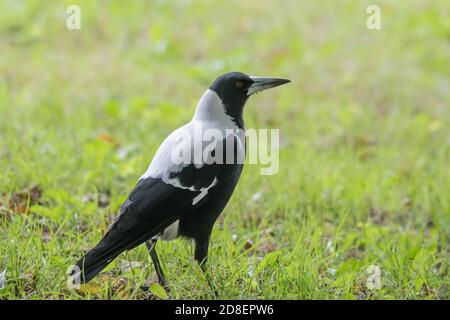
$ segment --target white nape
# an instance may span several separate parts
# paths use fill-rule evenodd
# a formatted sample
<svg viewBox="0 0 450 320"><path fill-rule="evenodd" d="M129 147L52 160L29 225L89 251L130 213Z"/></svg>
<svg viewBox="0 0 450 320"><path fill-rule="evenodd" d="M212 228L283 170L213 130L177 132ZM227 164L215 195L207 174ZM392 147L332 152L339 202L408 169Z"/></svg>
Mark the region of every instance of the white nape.
<svg viewBox="0 0 450 320"><path fill-rule="evenodd" d="M192 145L186 147L191 149L191 155L194 155L194 143L210 144L210 141L196 141L199 139L185 139L186 136L194 137L194 129L198 130L200 125L202 133L209 129L219 130L225 139L233 130L240 130L235 122L226 114L224 105L217 93L209 89L207 89L199 101L193 118L190 122L174 131L166 138L157 151L146 172L141 176L140 180L148 178L160 178L166 183L182 189L188 189L194 191L204 191L205 188L198 190L192 187L183 186L177 178L170 178L170 173L179 172L189 164L182 163L180 164L172 162L172 153L175 148L178 150L187 150L179 144L189 143ZM239 142L239 153L244 152L245 159L245 146L245 137L242 135L237 135ZM196 168L201 168L205 163L196 164Z"/></svg>

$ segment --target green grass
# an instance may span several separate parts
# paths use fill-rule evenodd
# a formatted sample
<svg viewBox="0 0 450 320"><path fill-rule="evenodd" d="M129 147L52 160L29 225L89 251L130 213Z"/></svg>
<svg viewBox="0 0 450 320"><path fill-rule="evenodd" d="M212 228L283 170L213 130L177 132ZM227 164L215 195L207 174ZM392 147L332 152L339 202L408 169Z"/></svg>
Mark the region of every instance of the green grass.
<svg viewBox="0 0 450 320"><path fill-rule="evenodd" d="M153 283L157 280L144 246L121 255L91 286L79 291L66 288L66 269L98 240L167 134L190 119L198 98L214 78L225 71L239 70L250 74L286 77L293 81L290 85L256 96L246 105L245 118L248 128L281 128L280 172L274 176L260 176L258 165L246 166L237 189L213 231L209 261L210 270L220 298L283 299L449 299L450 179L449 10L448 1L305 1L150 1L119 1L97 2L76 0L82 11L82 29L70 32L65 26L65 7L75 1L2 1L0 5L0 272L6 270L6 282L0 298L15 299L148 298L137 289L145 281ZM183 240L157 244L170 283L172 298L213 298L205 277L193 260L192 244ZM382 11L382 31L371 31L365 28L368 4L378 4ZM371 290L366 286L370 264L381 268L381 289ZM43 197L20 197L19 191L39 184ZM7 209L10 197L20 198L20 208ZM98 204L98 196L111 200L107 207ZM122 265L136 261L142 264L127 270Z"/></svg>

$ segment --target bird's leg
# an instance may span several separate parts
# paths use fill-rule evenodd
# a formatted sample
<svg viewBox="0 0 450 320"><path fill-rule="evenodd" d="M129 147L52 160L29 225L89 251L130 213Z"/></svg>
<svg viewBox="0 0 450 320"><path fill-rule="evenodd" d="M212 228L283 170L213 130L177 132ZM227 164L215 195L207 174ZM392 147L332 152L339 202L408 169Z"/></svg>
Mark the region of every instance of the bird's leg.
<svg viewBox="0 0 450 320"><path fill-rule="evenodd" d="M210 238L210 234L208 234L208 235L204 237L200 237L195 239L195 248L194 257L195 259L199 264L201 268L205 275L209 285L212 290L215 297L217 297L217 292L213 284L209 274L206 266L208 251L209 242Z"/></svg>
<svg viewBox="0 0 450 320"><path fill-rule="evenodd" d="M156 246L157 239L151 239L146 242L146 245L153 263L156 271L159 283L167 290L168 290L168 285L166 280L165 279L164 275L156 250L155 246ZM147 286L142 286L141 288L145 291L149 290L148 289Z"/></svg>
<svg viewBox="0 0 450 320"><path fill-rule="evenodd" d="M199 264L201 268L205 273L206 271L206 265L208 252L209 242L209 235L205 237L200 237L196 239L195 240L195 248L194 257L195 259Z"/></svg>

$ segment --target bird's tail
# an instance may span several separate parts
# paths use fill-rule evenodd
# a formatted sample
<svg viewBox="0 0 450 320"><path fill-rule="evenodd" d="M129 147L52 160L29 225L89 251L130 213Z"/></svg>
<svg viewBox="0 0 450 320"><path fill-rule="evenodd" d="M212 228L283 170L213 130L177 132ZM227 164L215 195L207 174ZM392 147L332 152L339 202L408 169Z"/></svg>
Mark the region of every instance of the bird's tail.
<svg viewBox="0 0 450 320"><path fill-rule="evenodd" d="M98 244L79 260L76 263L72 268L69 274L72 278L73 284L82 284L88 282L100 272L113 260L123 251L121 250L115 250L114 246L109 245L107 240L104 237Z"/></svg>
<svg viewBox="0 0 450 320"><path fill-rule="evenodd" d="M78 261L69 270L69 279L68 283L72 286L82 284L88 282L100 272L121 253L126 250L130 250L151 238L172 223L173 223L176 218L174 216L172 220L168 220L163 224L158 225L153 229L143 231L139 229L142 225L138 224L136 228L127 230L127 232L120 232L113 226L110 227L97 245Z"/></svg>

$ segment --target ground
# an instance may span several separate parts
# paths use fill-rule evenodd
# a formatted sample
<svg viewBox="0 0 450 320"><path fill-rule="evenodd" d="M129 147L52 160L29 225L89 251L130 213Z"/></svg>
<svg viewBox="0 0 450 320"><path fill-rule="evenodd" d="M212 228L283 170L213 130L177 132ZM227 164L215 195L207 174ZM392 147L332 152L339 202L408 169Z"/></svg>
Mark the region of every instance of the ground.
<svg viewBox="0 0 450 320"><path fill-rule="evenodd" d="M256 75L287 77L293 83L252 97L245 109L246 127L280 129L280 166L277 175L261 176L259 165L247 165L233 197L213 230L208 267L220 299L283 299L449 299L450 180L449 80L450 28L448 1L287 1L109 1L2 1L0 10L0 299L82 299L91 298L130 299L165 298L166 293L155 284L156 277L144 245L122 255L89 285L73 291L66 286L66 269L98 240L168 132L190 120L199 97L217 75L236 70ZM171 298L213 298L213 294L201 269L194 263L192 243L180 240L157 245L171 290ZM81 9L81 30L66 29L67 5L76 3ZM368 30L366 7L376 3L381 9L382 30ZM138 290L142 283L152 284L152 297Z"/></svg>

